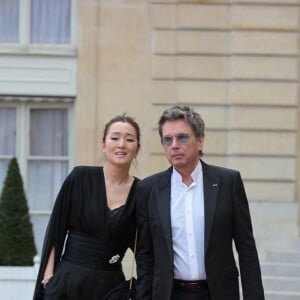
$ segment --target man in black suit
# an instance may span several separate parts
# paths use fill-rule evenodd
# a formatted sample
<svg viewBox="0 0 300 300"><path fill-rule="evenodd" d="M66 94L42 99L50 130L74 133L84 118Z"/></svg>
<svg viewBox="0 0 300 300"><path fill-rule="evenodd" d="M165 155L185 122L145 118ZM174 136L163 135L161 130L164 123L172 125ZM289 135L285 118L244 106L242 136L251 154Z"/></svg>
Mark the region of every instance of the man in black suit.
<svg viewBox="0 0 300 300"><path fill-rule="evenodd" d="M200 115L187 106L175 106L165 110L159 120L159 133L166 156L172 166L167 170L151 176L139 182L137 189L137 217L139 232L137 256L137 270L138 280L136 288L137 299L142 300L152 299L157 300L239 300L239 282L238 278L240 269L243 295L243 300L264 300L264 296L259 261L253 233L249 209L243 183L239 171L208 165L198 158L202 155L204 136L204 123ZM233 240L237 251L239 268L236 263L233 250Z"/></svg>

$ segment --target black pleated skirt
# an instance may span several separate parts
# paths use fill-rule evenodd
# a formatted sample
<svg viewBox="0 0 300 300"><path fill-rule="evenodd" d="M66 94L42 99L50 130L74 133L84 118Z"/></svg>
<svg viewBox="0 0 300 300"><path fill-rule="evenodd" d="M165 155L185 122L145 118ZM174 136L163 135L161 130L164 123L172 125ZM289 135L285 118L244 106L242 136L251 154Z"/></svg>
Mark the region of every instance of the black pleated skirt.
<svg viewBox="0 0 300 300"><path fill-rule="evenodd" d="M53 276L47 284L44 291L44 299L47 300L101 300L107 292L124 280L124 273L120 270L96 270L80 265L68 262L69 261L61 261L58 266Z"/></svg>

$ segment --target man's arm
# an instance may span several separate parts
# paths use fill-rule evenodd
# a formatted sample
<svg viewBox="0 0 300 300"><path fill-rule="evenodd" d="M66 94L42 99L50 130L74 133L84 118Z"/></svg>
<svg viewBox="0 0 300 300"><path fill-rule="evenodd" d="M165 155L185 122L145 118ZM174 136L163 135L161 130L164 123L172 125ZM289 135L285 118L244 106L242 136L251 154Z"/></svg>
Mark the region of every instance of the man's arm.
<svg viewBox="0 0 300 300"><path fill-rule="evenodd" d="M240 173L237 173L234 182L233 219L233 236L236 248L238 253L243 294L243 300L264 300L264 293L262 283L261 274L258 255L254 238L253 233L250 213L247 199Z"/></svg>

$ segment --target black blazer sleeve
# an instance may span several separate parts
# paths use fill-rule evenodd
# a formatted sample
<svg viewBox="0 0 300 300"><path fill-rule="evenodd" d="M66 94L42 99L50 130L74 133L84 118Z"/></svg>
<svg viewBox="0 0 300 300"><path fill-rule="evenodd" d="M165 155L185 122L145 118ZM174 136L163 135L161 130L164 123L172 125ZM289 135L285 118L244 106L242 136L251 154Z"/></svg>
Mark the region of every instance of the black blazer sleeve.
<svg viewBox="0 0 300 300"><path fill-rule="evenodd" d="M243 295L243 300L264 300L264 295L261 277L261 273L257 250L253 234L249 207L243 183L239 172L237 172L234 182L233 191L234 189L233 210L233 237L239 258L239 263Z"/></svg>
<svg viewBox="0 0 300 300"><path fill-rule="evenodd" d="M55 256L54 269L59 261L62 253L65 239L67 232L68 217L70 210L70 194L71 192L74 173L74 169L67 177L64 182L58 194L49 220L44 239L43 248L41 258L40 266L38 274L34 293L33 300L43 300L43 291L44 289L41 283L49 257L51 251L54 246L55 252Z"/></svg>

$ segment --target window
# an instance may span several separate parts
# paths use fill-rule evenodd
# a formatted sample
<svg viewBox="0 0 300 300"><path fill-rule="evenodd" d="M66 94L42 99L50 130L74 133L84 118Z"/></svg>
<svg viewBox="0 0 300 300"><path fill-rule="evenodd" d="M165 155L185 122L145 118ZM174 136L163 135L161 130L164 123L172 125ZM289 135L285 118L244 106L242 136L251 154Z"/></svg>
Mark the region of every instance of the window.
<svg viewBox="0 0 300 300"><path fill-rule="evenodd" d="M19 0L0 0L0 43L18 43L19 39L18 37L19 33Z"/></svg>
<svg viewBox="0 0 300 300"><path fill-rule="evenodd" d="M75 16L76 0L0 0L0 39L1 47L6 46L21 48L25 52L32 49L55 46L56 51L58 46L69 47L75 45L75 36L74 32Z"/></svg>
<svg viewBox="0 0 300 300"><path fill-rule="evenodd" d="M0 187L2 192L4 178L5 178L9 161L13 156L17 157L23 179L35 235L36 242L39 253L41 252L42 242L45 230L56 196L63 181L69 171L71 163L70 146L70 121L72 113L72 108L71 103L67 104L58 103L54 104L41 103L38 105L34 103L22 103L18 102L11 105L0 102Z"/></svg>
<svg viewBox="0 0 300 300"><path fill-rule="evenodd" d="M41 109L30 109L30 128L28 164L28 195L30 206L33 210L51 210L53 202L60 186L68 170L68 113L67 109Z"/></svg>
<svg viewBox="0 0 300 300"><path fill-rule="evenodd" d="M8 165L11 157L15 156L16 150L16 109L12 107L0 107L0 192L2 192L3 184L6 174Z"/></svg>
<svg viewBox="0 0 300 300"><path fill-rule="evenodd" d="M64 43L70 43L70 19L71 5L70 0L32 0L31 13L31 43L59 44Z"/></svg>

